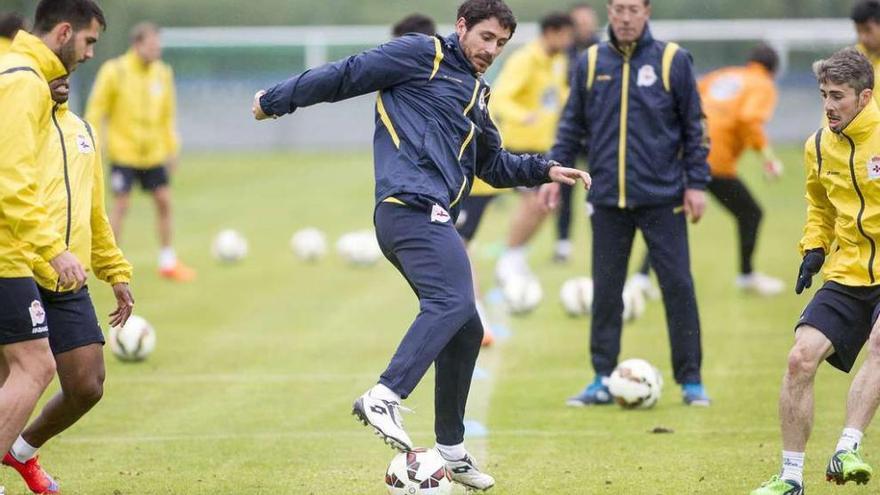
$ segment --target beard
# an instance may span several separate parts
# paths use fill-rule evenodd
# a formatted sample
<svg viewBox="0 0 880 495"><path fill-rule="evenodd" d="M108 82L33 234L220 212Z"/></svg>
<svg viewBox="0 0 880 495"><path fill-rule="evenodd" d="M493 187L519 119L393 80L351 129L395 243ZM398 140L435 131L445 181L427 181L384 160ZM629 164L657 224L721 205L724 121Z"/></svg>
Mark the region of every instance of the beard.
<svg viewBox="0 0 880 495"><path fill-rule="evenodd" d="M61 46L58 56L62 63L69 73L73 72L79 63L81 58L76 55L75 35L68 42Z"/></svg>

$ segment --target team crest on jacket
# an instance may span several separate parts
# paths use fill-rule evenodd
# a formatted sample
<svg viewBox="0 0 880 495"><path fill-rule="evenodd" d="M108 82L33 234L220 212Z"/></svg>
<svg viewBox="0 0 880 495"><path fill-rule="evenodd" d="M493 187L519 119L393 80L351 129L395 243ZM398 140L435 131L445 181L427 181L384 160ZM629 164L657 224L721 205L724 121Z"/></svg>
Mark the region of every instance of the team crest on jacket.
<svg viewBox="0 0 880 495"><path fill-rule="evenodd" d="M46 320L46 314L44 308L39 300L34 300L28 308L32 322L32 327L37 327L44 324Z"/></svg>
<svg viewBox="0 0 880 495"><path fill-rule="evenodd" d="M880 156L874 156L869 159L867 166L867 170L869 179L874 180L880 178Z"/></svg>
<svg viewBox="0 0 880 495"><path fill-rule="evenodd" d="M653 85L657 82L658 78L654 68L652 65L645 65L640 68L638 73L637 84L640 87L649 87Z"/></svg>
<svg viewBox="0 0 880 495"><path fill-rule="evenodd" d="M488 89L484 87L481 91L478 100L478 106L481 112L485 112L489 95Z"/></svg>
<svg viewBox="0 0 880 495"><path fill-rule="evenodd" d="M92 147L91 141L84 135L77 135L76 140L77 146L80 152L86 154L92 153L94 151Z"/></svg>

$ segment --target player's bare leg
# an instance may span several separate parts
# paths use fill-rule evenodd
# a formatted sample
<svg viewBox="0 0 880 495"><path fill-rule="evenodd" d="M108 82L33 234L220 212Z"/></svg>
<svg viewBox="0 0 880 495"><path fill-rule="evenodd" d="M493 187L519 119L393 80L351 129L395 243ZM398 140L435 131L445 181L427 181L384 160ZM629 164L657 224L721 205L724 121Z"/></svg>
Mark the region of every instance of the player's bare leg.
<svg viewBox="0 0 880 495"><path fill-rule="evenodd" d="M36 448L43 446L45 442L67 429L99 402L103 394L103 385L105 377L105 368L101 344L90 344L55 356L61 390L53 396L45 406L40 414L25 430L22 434L23 439Z"/></svg>
<svg viewBox="0 0 880 495"><path fill-rule="evenodd" d="M801 326L796 333L795 343L789 354L787 370L783 380L779 403L779 412L781 423L784 451L804 452L812 427L814 397L813 393L814 379L818 368L822 361L833 353L832 343L818 330L809 326Z"/></svg>
<svg viewBox="0 0 880 495"><path fill-rule="evenodd" d="M513 216L507 242L507 249L498 261L496 267L496 278L502 283L511 276L522 275L529 276L531 272L528 266L525 254L525 249L528 243L535 235L549 214L541 203L537 191L527 191L520 194L520 202Z"/></svg>
<svg viewBox="0 0 880 495"><path fill-rule="evenodd" d="M3 346L0 350L8 370L8 375L0 391L0 452L7 452L15 439L23 429L40 396L51 381L55 373L55 363L51 353L47 339L37 339Z"/></svg>
<svg viewBox="0 0 880 495"><path fill-rule="evenodd" d="M114 235L117 242L121 242L122 228L124 221L130 206L130 193L118 193L114 195L114 200L111 212L109 218Z"/></svg>
<svg viewBox="0 0 880 495"><path fill-rule="evenodd" d="M172 245L172 236L173 226L170 188L166 186L160 186L152 193L156 207L159 239L161 248L159 266L160 264L160 274L164 277L172 280L186 282L195 279L195 272L178 260Z"/></svg>
<svg viewBox="0 0 880 495"><path fill-rule="evenodd" d="M854 481L858 484L868 483L872 475L872 469L862 458L859 451L863 433L871 422L880 403L880 325L875 324L868 341L867 350L867 357L853 380L849 391L847 403L846 424L826 470L826 478L839 484Z"/></svg>

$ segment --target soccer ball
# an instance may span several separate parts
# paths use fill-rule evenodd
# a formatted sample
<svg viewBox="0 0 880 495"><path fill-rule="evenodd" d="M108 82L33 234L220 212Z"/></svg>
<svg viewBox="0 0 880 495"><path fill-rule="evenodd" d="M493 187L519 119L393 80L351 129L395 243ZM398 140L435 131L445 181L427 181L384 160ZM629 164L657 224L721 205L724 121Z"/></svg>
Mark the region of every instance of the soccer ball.
<svg viewBox="0 0 880 495"><path fill-rule="evenodd" d="M623 320L628 322L633 321L639 318L644 314L646 307L646 301L643 292L637 288L627 283L624 287L622 295L623 303L624 307L623 312Z"/></svg>
<svg viewBox="0 0 880 495"><path fill-rule="evenodd" d="M323 257L326 252L326 239L324 235L320 230L313 228L307 228L298 231L292 237L290 241L291 248L300 259L307 261L313 261Z"/></svg>
<svg viewBox="0 0 880 495"><path fill-rule="evenodd" d="M135 315L131 315L123 327L111 327L108 336L110 349L116 357L123 361L141 361L147 358L155 349L156 341L156 334L152 326L142 317Z"/></svg>
<svg viewBox="0 0 880 495"><path fill-rule="evenodd" d="M580 277L578 278L570 279L564 283L560 291L560 298L565 311L571 316L582 316L590 314L593 300L593 282L591 278L587 277Z"/></svg>
<svg viewBox="0 0 880 495"><path fill-rule="evenodd" d="M248 249L248 244L246 239L237 231L231 229L227 229L222 231L216 236L212 245L212 254L219 261L227 263L232 263L240 261L247 255Z"/></svg>
<svg viewBox="0 0 880 495"><path fill-rule="evenodd" d="M540 283L536 278L528 276L515 276L508 279L504 284L502 288L503 296L511 313L515 315L523 315L531 312L539 305L543 297L543 292Z"/></svg>
<svg viewBox="0 0 880 495"><path fill-rule="evenodd" d="M451 474L446 466L445 461L435 449L416 449L412 451L397 454L390 463L385 476L385 483L390 495L448 495L452 493L452 487Z"/></svg>
<svg viewBox="0 0 880 495"><path fill-rule="evenodd" d="M663 382L662 376L656 368L646 361L641 359L630 359L619 363L608 380L609 391L621 407L628 409L634 409L638 408L645 409L652 407L657 403L661 395Z"/></svg>
<svg viewBox="0 0 880 495"><path fill-rule="evenodd" d="M367 230L349 233L344 235L338 240L336 245L337 251L345 260L354 265L367 266L374 264L382 257L382 253L375 235L373 231Z"/></svg>

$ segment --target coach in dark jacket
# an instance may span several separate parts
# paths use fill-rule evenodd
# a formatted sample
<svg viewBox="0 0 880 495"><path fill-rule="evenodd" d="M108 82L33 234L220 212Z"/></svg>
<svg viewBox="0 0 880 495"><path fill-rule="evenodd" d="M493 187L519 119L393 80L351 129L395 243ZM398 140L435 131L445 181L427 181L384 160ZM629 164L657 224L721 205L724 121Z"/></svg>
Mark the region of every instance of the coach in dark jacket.
<svg viewBox="0 0 880 495"><path fill-rule="evenodd" d="M591 355L597 378L579 395L568 400L570 405L603 404L611 401L604 379L615 369L619 353L623 304L621 297L635 231L641 230L648 246L651 263L658 276L666 310L675 380L682 385L686 404L709 405L700 377L701 356L700 327L689 258L686 216L697 222L705 209L705 188L710 179L707 161L708 148L703 129L701 107L690 54L675 44L653 39L647 22L651 12L649 0L608 0L610 40L591 47L579 62L551 158L565 164L572 164L578 152L585 151L594 183L587 200L594 206L592 267L595 290L591 328Z"/></svg>

